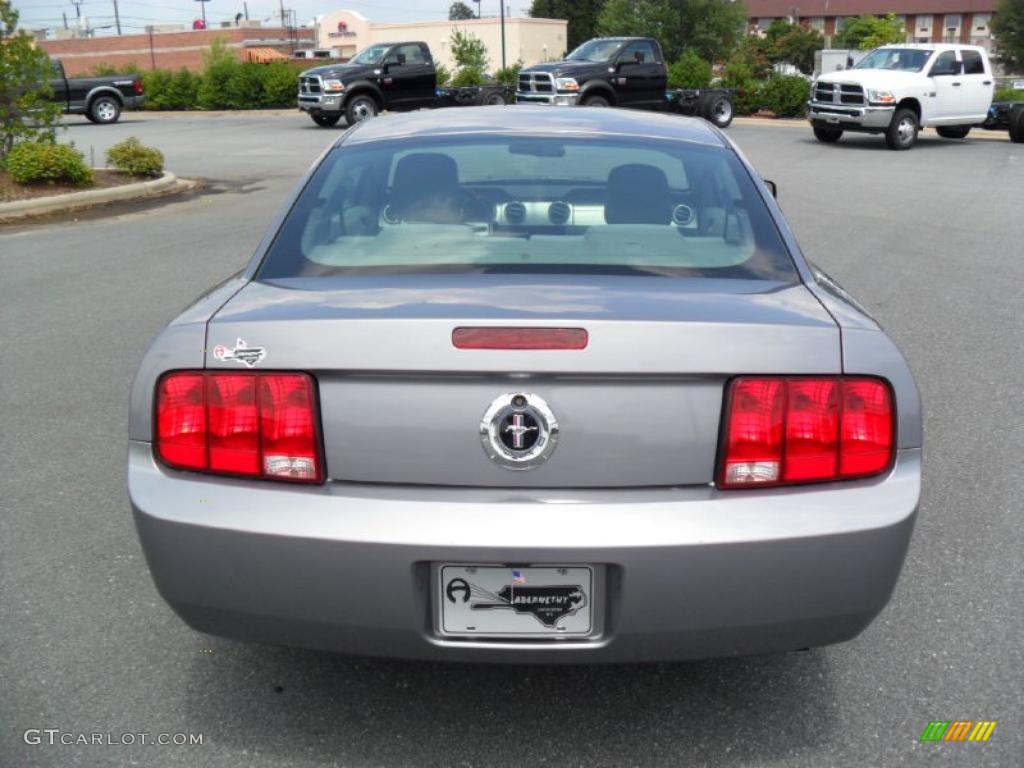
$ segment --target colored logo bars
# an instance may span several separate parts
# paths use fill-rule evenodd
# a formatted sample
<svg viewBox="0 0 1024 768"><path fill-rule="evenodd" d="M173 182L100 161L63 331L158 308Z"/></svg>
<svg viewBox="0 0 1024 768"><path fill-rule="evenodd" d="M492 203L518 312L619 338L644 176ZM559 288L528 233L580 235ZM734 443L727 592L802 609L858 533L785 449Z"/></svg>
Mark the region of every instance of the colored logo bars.
<svg viewBox="0 0 1024 768"><path fill-rule="evenodd" d="M930 721L920 739L924 742L951 741L971 741L984 742L988 740L995 728L997 721Z"/></svg>

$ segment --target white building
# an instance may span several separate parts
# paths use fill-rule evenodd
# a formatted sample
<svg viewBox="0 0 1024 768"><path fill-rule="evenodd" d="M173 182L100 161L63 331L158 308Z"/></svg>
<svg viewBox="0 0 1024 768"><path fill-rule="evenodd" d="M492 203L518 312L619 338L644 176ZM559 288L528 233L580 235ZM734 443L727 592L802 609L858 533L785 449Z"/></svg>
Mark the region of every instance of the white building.
<svg viewBox="0 0 1024 768"><path fill-rule="evenodd" d="M445 20L402 23L377 23L369 20L356 11L342 10L322 15L317 26L318 48L324 51L330 50L338 58L347 59L369 45L384 42L419 41L426 42L432 51L436 62L450 69L456 68L450 49L450 40L453 30L458 29L479 39L486 45L489 60L487 69L492 72L501 67L502 53L501 22L497 17L455 21ZM527 65L543 61L560 59L566 51L567 21L559 19L548 19L516 16L505 18L505 60L508 67L520 61Z"/></svg>

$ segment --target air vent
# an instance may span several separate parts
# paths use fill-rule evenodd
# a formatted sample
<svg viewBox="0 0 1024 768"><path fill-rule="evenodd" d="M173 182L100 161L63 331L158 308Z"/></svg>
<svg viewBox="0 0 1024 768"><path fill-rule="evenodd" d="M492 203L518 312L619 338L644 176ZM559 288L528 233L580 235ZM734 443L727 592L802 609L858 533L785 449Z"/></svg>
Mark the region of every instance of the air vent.
<svg viewBox="0 0 1024 768"><path fill-rule="evenodd" d="M523 223L526 217L526 207L522 202L514 201L506 204L504 212L505 218L507 223L515 225Z"/></svg>
<svg viewBox="0 0 1024 768"><path fill-rule="evenodd" d="M571 214L571 208L569 204L563 201L556 201L549 206L548 211L548 217L552 224L559 225L564 225L569 221Z"/></svg>
<svg viewBox="0 0 1024 768"><path fill-rule="evenodd" d="M690 207L684 204L679 204L672 210L672 221L676 226L685 227L692 223L694 219L694 212Z"/></svg>

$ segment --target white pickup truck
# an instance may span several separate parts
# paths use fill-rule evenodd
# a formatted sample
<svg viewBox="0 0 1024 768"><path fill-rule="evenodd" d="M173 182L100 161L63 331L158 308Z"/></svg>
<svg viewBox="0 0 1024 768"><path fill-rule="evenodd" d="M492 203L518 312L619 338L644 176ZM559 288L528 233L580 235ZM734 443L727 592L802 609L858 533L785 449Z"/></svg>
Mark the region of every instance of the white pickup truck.
<svg viewBox="0 0 1024 768"><path fill-rule="evenodd" d="M1009 128L1011 139L1022 142L1024 111L1014 108L997 113L1006 116L1007 125L993 124L992 101L994 82L991 64L983 47L956 44L907 44L882 46L870 52L851 69L821 75L813 83L807 114L816 138L823 143L835 143L846 130L883 134L890 149L905 150L913 146L922 127L934 127L941 137L956 139L965 138L972 127Z"/></svg>

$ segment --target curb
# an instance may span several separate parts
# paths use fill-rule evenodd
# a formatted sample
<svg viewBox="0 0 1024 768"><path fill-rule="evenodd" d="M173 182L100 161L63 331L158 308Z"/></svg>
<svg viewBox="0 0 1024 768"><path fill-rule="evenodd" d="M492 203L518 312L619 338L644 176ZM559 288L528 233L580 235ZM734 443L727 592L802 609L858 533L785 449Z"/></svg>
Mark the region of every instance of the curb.
<svg viewBox="0 0 1024 768"><path fill-rule="evenodd" d="M83 191L16 201L0 204L0 222L61 211L77 209L112 202L124 201L164 195L191 187L192 183L178 178L175 174L165 171L160 178L147 181L133 183L105 189Z"/></svg>

